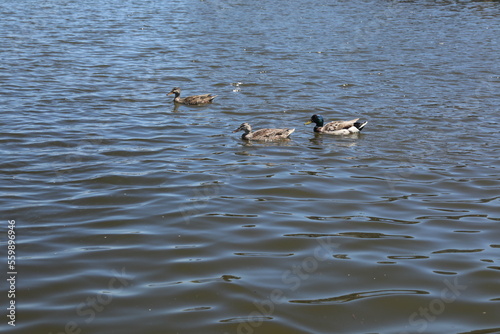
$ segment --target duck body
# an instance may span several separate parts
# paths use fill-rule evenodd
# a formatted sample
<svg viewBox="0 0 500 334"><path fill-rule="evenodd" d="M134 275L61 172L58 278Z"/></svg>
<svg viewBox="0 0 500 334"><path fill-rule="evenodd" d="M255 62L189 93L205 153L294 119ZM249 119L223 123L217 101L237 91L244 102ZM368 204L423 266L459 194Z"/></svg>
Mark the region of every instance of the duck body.
<svg viewBox="0 0 500 334"><path fill-rule="evenodd" d="M178 87L174 87L167 95L167 96L173 94L175 95L173 102L178 104L193 105L202 105L210 103L214 100L217 95L208 94L196 95L183 98L180 97L181 91L182 90Z"/></svg>
<svg viewBox="0 0 500 334"><path fill-rule="evenodd" d="M250 124L246 123L242 123L237 129L232 132L244 131L241 137L244 140L270 141L274 141L286 139L296 130L294 129L273 129L269 128L256 130L257 131L252 131Z"/></svg>
<svg viewBox="0 0 500 334"><path fill-rule="evenodd" d="M359 118L347 121L334 121L324 124L324 120L322 116L318 115L313 115L309 121L304 124L308 124L315 123L314 132L324 134L340 135L344 135L356 133L360 132L368 122L358 122Z"/></svg>

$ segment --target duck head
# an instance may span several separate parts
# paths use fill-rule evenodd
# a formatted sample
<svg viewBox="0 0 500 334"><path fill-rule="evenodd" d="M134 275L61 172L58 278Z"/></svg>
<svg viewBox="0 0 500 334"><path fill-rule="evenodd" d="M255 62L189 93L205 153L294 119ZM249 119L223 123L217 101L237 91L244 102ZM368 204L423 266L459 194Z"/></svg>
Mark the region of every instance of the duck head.
<svg viewBox="0 0 500 334"><path fill-rule="evenodd" d="M317 124L316 125L316 127L322 127L324 124L324 120L322 116L314 114L311 118L310 120L303 124L307 125L313 123Z"/></svg>
<svg viewBox="0 0 500 334"><path fill-rule="evenodd" d="M174 87L167 95L167 96L173 94L175 94L175 96L179 96L181 92L181 89L178 87Z"/></svg>
<svg viewBox="0 0 500 334"><path fill-rule="evenodd" d="M244 131L245 133L249 133L251 132L251 128L250 124L246 123L242 123L237 129L232 132L234 133L240 131Z"/></svg>

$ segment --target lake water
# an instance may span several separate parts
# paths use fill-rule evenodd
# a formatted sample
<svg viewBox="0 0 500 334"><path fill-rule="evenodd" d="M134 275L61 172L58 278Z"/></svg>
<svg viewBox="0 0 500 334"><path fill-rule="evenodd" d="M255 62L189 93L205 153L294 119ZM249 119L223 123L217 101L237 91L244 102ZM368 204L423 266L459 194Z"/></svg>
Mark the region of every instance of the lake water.
<svg viewBox="0 0 500 334"><path fill-rule="evenodd" d="M2 333L53 334L219 333L223 334L336 333L500 333L500 163L499 159L500 71L500 5L498 1L275 0L249 1L237 0L137 1L5 0L0 3L0 55L2 219L0 244L2 276ZM303 125L315 112L330 120L361 118L369 122L361 134L341 137L313 134L313 125ZM246 143L233 131L244 121L256 127L295 127L291 140L275 143ZM184 96L206 93L219 95L211 106L175 108L167 92L177 85L183 89ZM8 250L9 221L15 221L16 251L15 297L9 297ZM9 324L9 304L15 301L15 327Z"/></svg>

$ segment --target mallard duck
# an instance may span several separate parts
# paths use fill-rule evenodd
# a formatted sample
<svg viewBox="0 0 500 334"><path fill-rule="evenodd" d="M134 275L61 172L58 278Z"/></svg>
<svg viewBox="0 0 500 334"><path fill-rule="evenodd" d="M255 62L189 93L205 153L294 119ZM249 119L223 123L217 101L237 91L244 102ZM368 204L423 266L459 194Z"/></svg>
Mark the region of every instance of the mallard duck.
<svg viewBox="0 0 500 334"><path fill-rule="evenodd" d="M249 123L242 123L237 129L232 132L234 133L240 131L245 131L242 135L242 139L247 140L272 141L287 139L296 129L260 129L252 133L252 129Z"/></svg>
<svg viewBox="0 0 500 334"><path fill-rule="evenodd" d="M180 97L181 91L182 90L178 87L174 87L167 95L175 94L174 103L176 103L188 105L201 105L210 103L214 100L217 95L206 94L191 96L183 98Z"/></svg>
<svg viewBox="0 0 500 334"><path fill-rule="evenodd" d="M311 119L303 124L307 125L315 122L314 132L319 133L338 135L342 135L356 133L360 132L368 122L358 122L359 118L354 119L349 121L336 121L330 122L324 125L324 120L322 116L314 114Z"/></svg>

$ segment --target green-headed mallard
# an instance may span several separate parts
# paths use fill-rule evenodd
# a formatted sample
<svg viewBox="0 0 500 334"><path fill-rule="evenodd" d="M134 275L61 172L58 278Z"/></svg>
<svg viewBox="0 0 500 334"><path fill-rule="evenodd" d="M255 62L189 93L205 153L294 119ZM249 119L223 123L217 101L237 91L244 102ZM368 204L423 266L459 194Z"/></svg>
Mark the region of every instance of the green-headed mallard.
<svg viewBox="0 0 500 334"><path fill-rule="evenodd" d="M324 120L322 116L314 114L310 120L305 123L305 125L315 123L314 132L319 133L338 135L342 135L356 133L360 132L368 122L358 122L359 118L354 119L349 121L336 121L330 122L324 125Z"/></svg>
<svg viewBox="0 0 500 334"><path fill-rule="evenodd" d="M244 131L243 136L242 134L242 139L247 140L270 141L274 141L286 139L296 130L294 129L260 129L252 133L252 129L249 123L242 123L237 129L232 132L234 133L240 131Z"/></svg>
<svg viewBox="0 0 500 334"><path fill-rule="evenodd" d="M174 103L176 103L188 105L201 105L205 104L212 103L213 100L217 95L206 94L200 95L191 96L183 98L180 97L181 91L182 90L178 87L174 87L167 95L175 94Z"/></svg>

